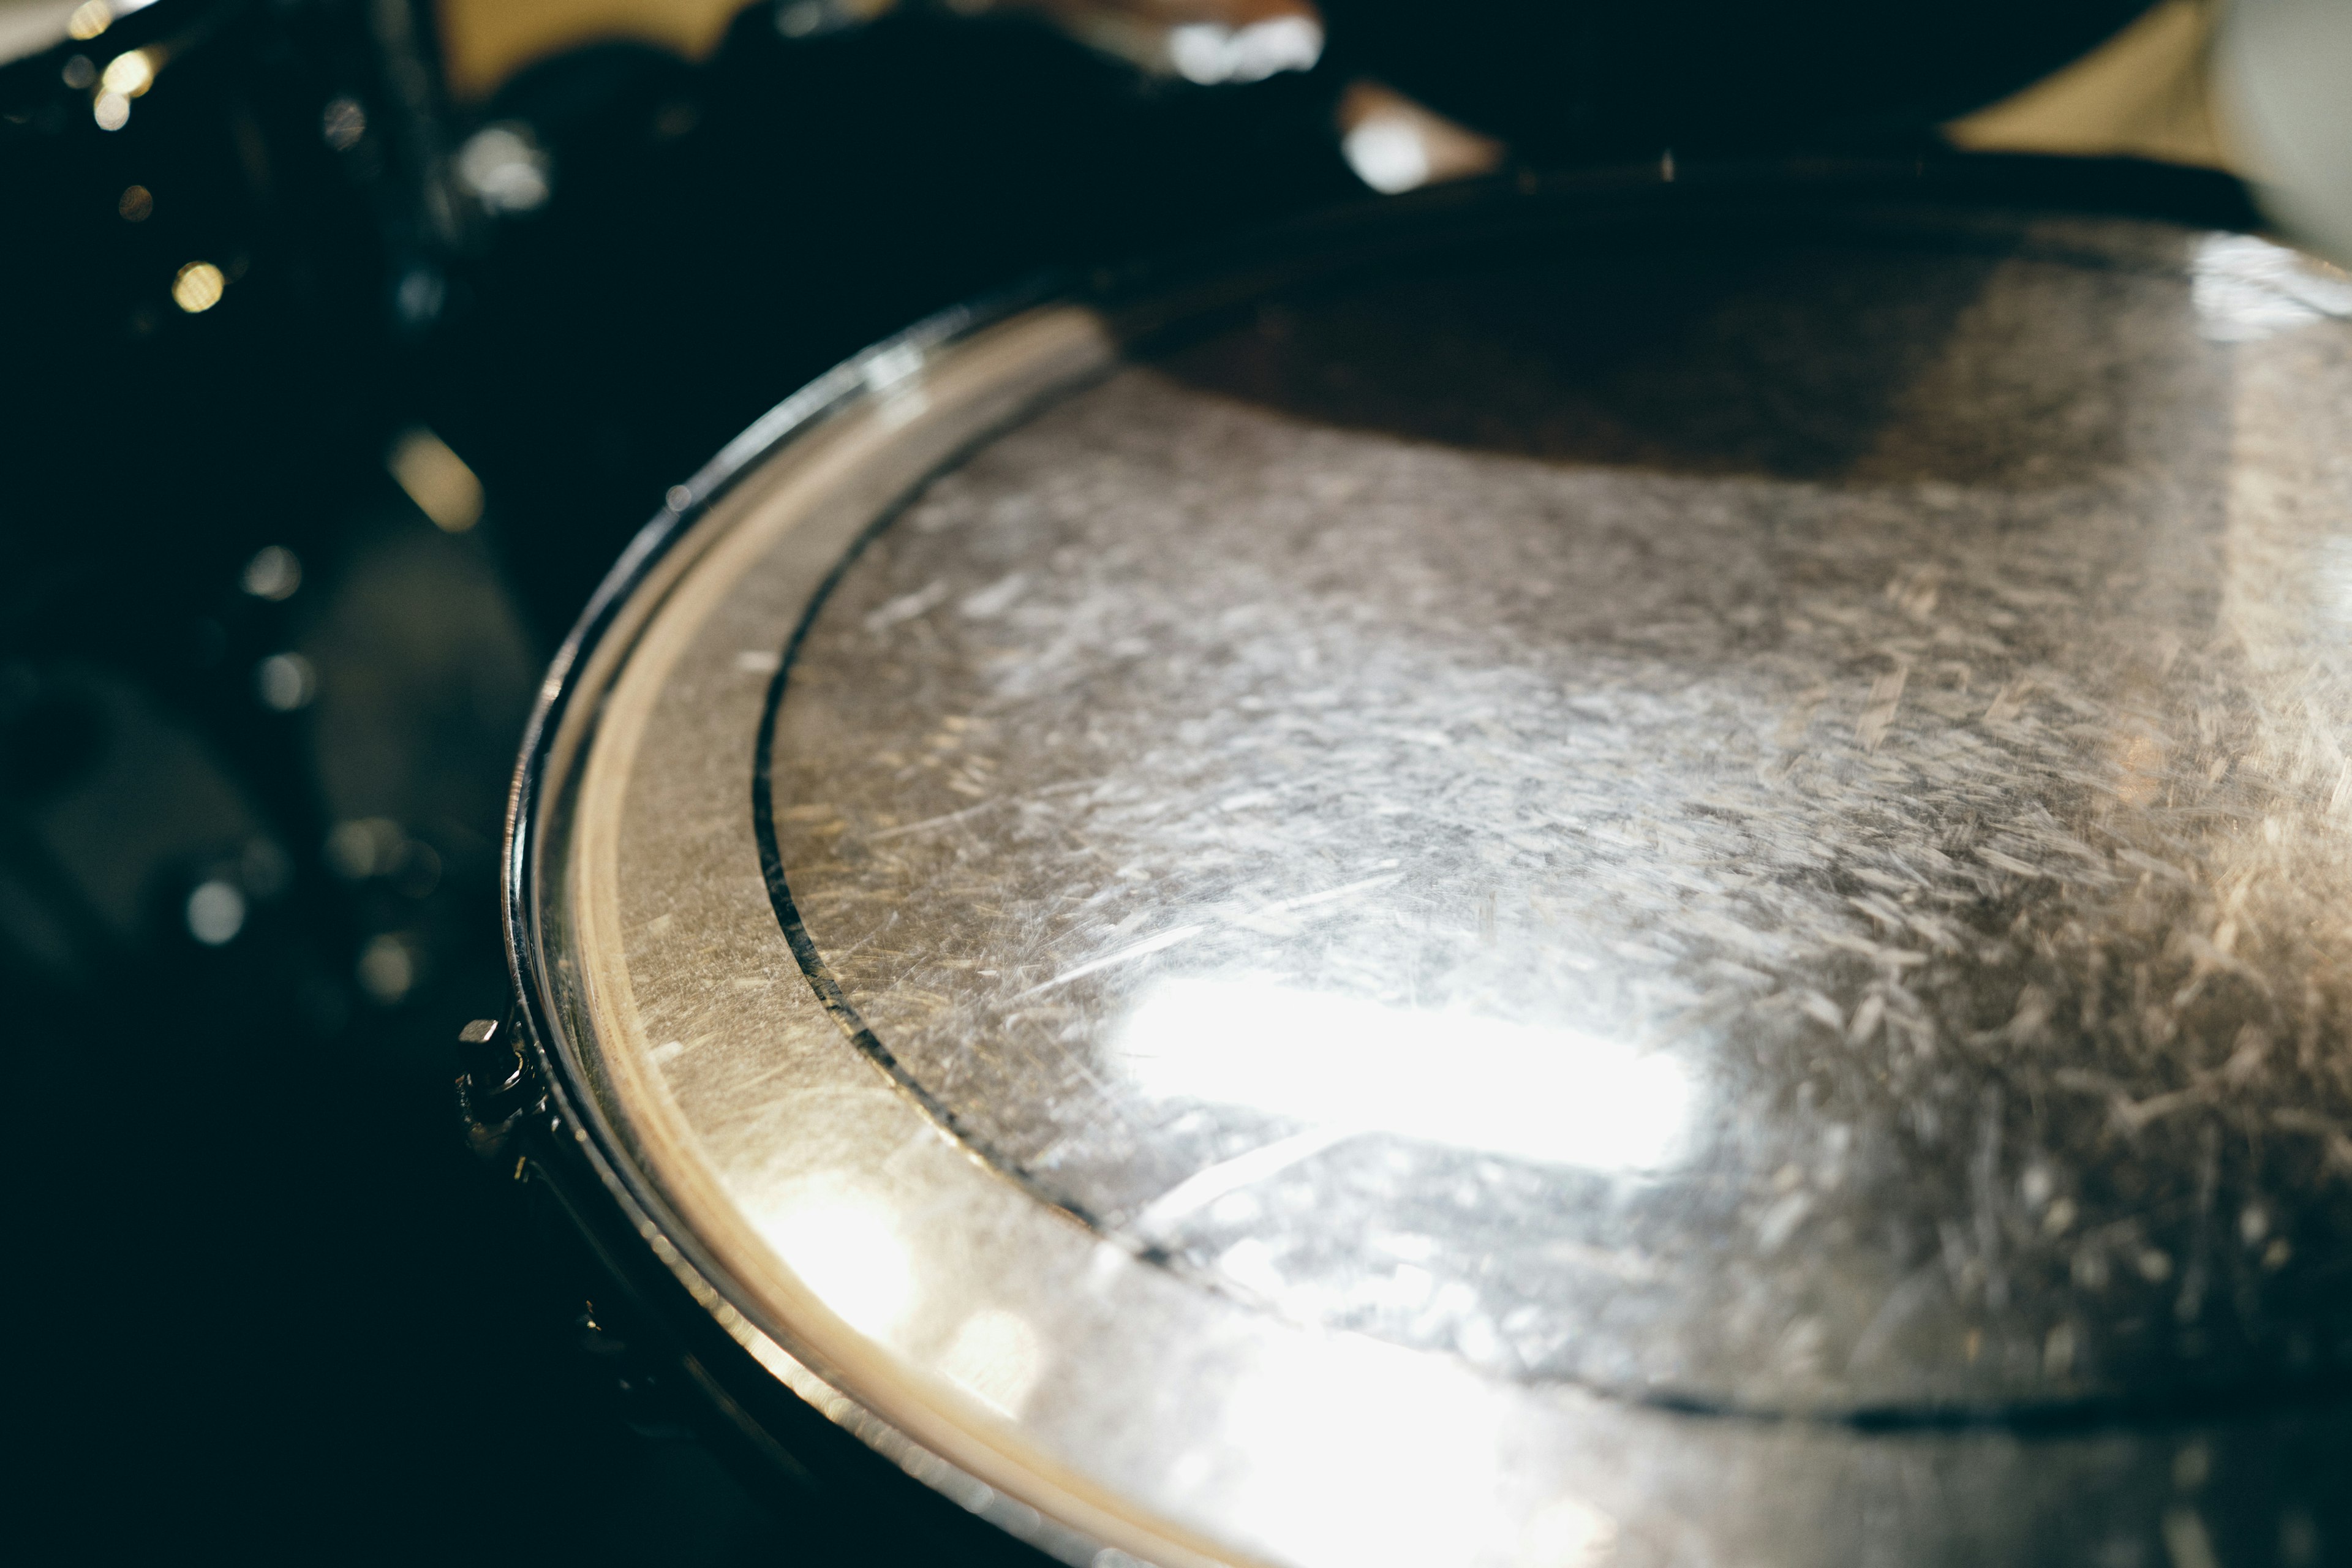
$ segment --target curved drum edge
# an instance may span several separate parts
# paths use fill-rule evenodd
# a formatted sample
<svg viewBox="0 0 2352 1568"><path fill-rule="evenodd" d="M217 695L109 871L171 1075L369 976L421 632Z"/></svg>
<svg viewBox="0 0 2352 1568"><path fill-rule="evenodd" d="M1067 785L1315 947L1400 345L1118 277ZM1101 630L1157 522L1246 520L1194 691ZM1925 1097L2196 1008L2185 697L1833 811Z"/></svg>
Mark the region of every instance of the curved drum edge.
<svg viewBox="0 0 2352 1568"><path fill-rule="evenodd" d="M889 1373L812 1346L769 1321L790 1280L756 1285L719 1263L710 1226L725 1205L663 1191L632 1152L649 1130L612 1113L598 1081L613 1067L588 1061L569 1032L595 1016L616 1017L588 978L570 992L549 966L546 833L576 833L578 803L562 799L564 780L592 750L617 742L607 726L618 673L646 652L646 630L682 585L730 548L751 549L737 528L782 481L769 466L795 453L812 460L912 389L929 355L1035 321L1068 320L1067 308L1046 306L1029 313L955 311L856 359L778 408L693 480L684 504L656 520L607 581L549 676L515 785L509 828L508 941L540 1100L515 1115L500 1156L518 1152L541 1173L606 1266L631 1282L649 1315L675 1328L680 1358L751 1446L754 1468L780 1473L859 1468L838 1439L843 1432L981 1519L1066 1561L1117 1563L1121 1552L1165 1563L1246 1561L1206 1540L1138 1514L1122 1519L1116 1497L1040 1484L1053 1465L1010 1463L992 1451L992 1417L953 1388L935 1384L877 1396ZM1111 342L1088 313L1066 362L1045 381L1057 387L1110 362ZM887 487L898 497L919 488L966 443L953 441ZM855 1344L859 1336L812 1298L803 1321L827 1322L822 1345ZM667 1099L656 1082L619 1084L622 1102L659 1108ZM836 554L871 521L842 521ZM965 1417L940 1425L930 1413L961 1402ZM624 1074L650 1041L614 1056ZM759 1245L738 1238L727 1255L758 1257ZM867 495L865 505L887 516L894 500ZM1125 318L1146 328L1159 324L1148 310ZM1573 1538L1577 1520L1556 1525Z"/></svg>
<svg viewBox="0 0 2352 1568"><path fill-rule="evenodd" d="M952 1529L955 1508L1063 1562L1093 1563L1114 1539L1170 1564L1215 1561L1181 1539L1115 1519L1079 1496L1042 1496L1055 1518L958 1467L855 1400L844 1373L759 1324L736 1304L751 1294L699 1246L669 1201L633 1166L627 1130L581 1087L587 1075L558 1016L564 1005L530 940L541 932L533 879L541 870L532 813L545 785L601 735L604 689L667 596L712 549L724 549L741 517L744 481L758 494L771 476L753 471L781 453L823 447L861 403L920 382L929 355L1005 331L1028 332L1055 383L1106 362L1107 341L1090 311L1036 305L1021 296L947 311L845 363L757 422L682 489L615 568L553 665L518 772L509 821L509 939L537 1102L499 1122L495 1154L541 1178L569 1224L589 1242L597 1268L639 1300L639 1325L672 1323L684 1311L695 1331L674 1338L674 1354L708 1405L722 1415L725 1447L756 1482L785 1478L788 1507L891 1507L887 1496L869 1496L895 1466L953 1508L917 1508L913 1528L968 1552L990 1543ZM908 417L903 402L880 428L892 435ZM940 1451L971 1447L944 1433L933 1440ZM601 694L584 713L572 700L583 690ZM1099 1521L1097 1532L1082 1533L1065 1521Z"/></svg>

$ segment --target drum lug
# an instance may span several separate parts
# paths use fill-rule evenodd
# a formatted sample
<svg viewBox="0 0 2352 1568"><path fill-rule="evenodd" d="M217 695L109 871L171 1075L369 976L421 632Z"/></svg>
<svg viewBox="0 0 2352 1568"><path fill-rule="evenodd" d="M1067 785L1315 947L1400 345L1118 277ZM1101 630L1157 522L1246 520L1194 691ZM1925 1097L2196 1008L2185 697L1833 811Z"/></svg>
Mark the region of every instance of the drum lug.
<svg viewBox="0 0 2352 1568"><path fill-rule="evenodd" d="M495 1162L502 1155L518 1121L541 1097L530 1066L519 1047L513 1015L505 1019L477 1019L468 1023L459 1031L457 1099L461 1129L469 1148L486 1161Z"/></svg>

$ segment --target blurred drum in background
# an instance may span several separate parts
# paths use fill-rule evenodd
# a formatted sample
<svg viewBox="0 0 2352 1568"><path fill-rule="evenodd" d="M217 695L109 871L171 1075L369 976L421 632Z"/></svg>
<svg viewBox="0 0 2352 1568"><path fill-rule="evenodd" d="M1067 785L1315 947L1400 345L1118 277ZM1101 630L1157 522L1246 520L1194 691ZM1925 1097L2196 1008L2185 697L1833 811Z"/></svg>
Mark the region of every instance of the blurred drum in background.
<svg viewBox="0 0 2352 1568"><path fill-rule="evenodd" d="M562 658L527 747L508 850L517 1019L468 1030L473 1140L581 1226L637 1323L801 1517L871 1553L911 1542L1097 1564L2330 1562L2352 1544L2340 1479L2352 1454L2352 1090L2345 908L2352 290L2335 271L2211 218L2214 185L2084 182L2036 165L1957 163L1446 192L1034 304L944 316L854 360L774 410L684 488L614 572Z"/></svg>

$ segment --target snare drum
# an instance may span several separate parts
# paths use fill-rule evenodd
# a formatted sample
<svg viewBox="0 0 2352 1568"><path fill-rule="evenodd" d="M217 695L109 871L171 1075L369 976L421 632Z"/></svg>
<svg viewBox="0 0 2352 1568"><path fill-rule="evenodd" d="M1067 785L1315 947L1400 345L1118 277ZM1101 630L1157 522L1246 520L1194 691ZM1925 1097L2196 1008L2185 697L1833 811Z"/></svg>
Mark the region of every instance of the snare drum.
<svg viewBox="0 0 2352 1568"><path fill-rule="evenodd" d="M762 1473L848 1537L1112 1564L2315 1563L2352 1552L2352 283L2249 233L2010 196L1958 170L1453 193L1318 223L1202 263L927 322L796 395L686 485L616 569L551 674L518 781L509 853L520 1064L488 1042L467 1086L478 1143L560 1200Z"/></svg>

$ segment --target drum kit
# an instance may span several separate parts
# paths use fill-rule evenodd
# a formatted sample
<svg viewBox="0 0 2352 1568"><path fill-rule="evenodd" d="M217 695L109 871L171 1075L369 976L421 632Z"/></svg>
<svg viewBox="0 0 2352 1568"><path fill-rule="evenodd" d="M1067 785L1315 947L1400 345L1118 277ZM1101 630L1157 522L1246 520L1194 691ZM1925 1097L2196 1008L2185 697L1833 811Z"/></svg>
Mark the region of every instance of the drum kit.
<svg viewBox="0 0 2352 1568"><path fill-rule="evenodd" d="M1496 151L1493 174L1211 234L934 312L793 391L666 494L555 654L520 747L499 875L511 1006L465 1026L458 1094L467 1142L550 1215L599 1311L806 1543L847 1560L1186 1565L2315 1564L2352 1561L2352 280L2264 226L2232 179L2145 163L1964 154L1851 135L1800 146L1831 83L1850 121L1977 104L2111 30L2117 7L2058 8L2008 39L1973 23L1935 81L1889 69L1856 6L1755 10L1701 53L1675 93L1647 93L1676 16L1495 5L1445 22L1402 6L1329 7L1322 20L1431 122Z"/></svg>

